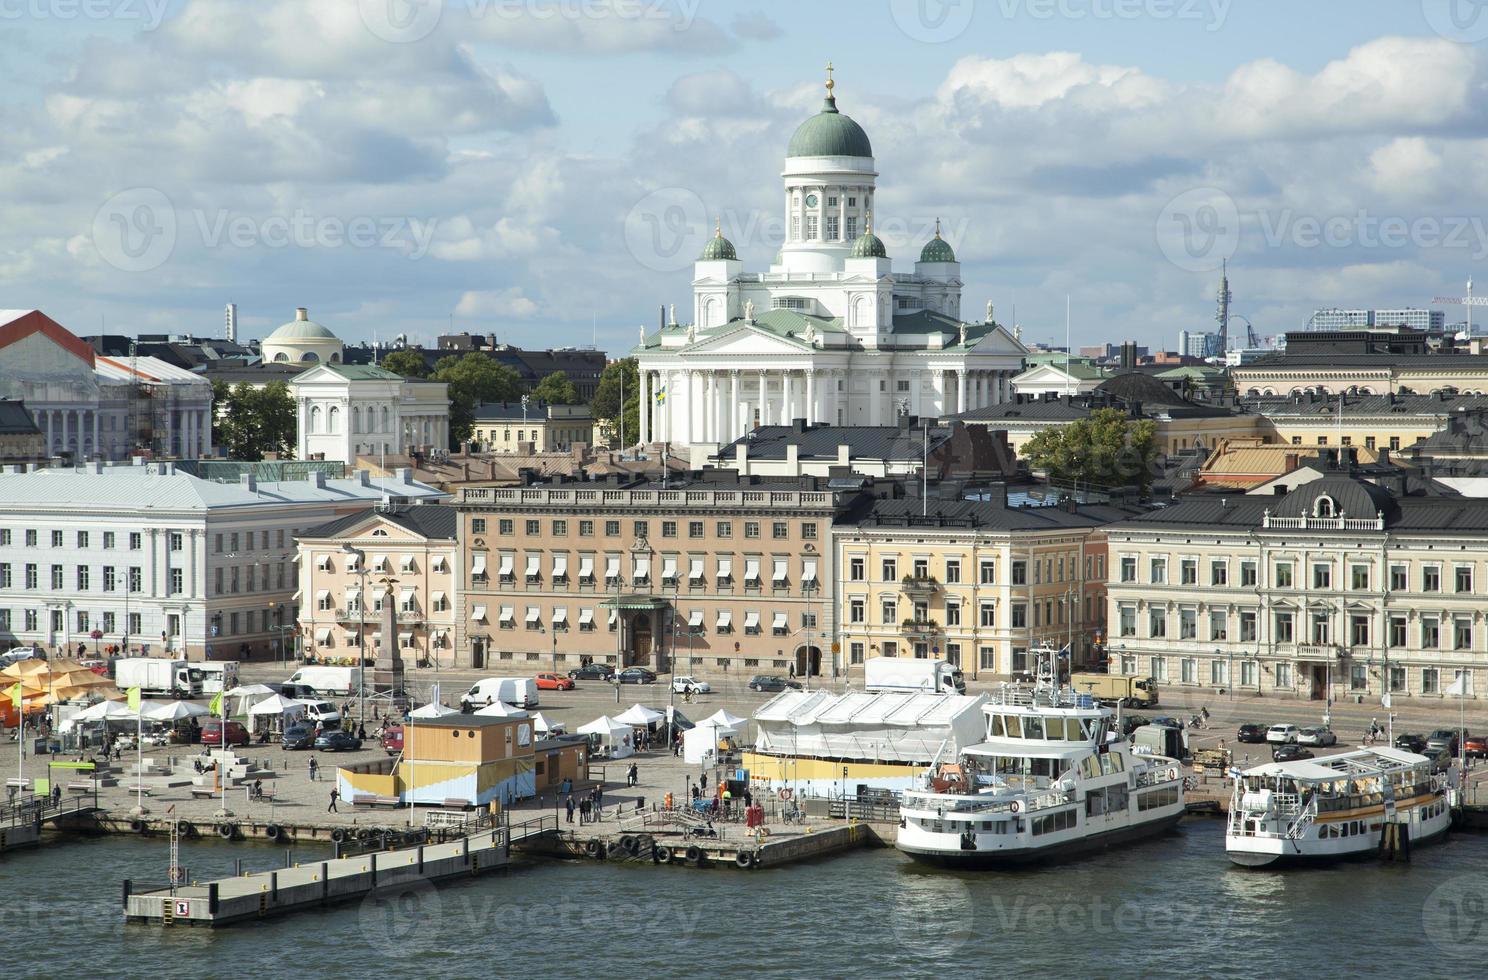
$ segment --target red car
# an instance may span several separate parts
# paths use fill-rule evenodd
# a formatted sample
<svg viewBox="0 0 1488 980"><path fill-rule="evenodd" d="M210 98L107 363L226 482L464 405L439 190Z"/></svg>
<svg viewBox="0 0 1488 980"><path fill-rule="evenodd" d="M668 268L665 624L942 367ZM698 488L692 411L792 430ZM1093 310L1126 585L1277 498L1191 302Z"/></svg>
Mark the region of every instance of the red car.
<svg viewBox="0 0 1488 980"><path fill-rule="evenodd" d="M535 678L536 687L541 690L570 690L576 687L575 681L570 677L560 674L546 672L537 674Z"/></svg>
<svg viewBox="0 0 1488 980"><path fill-rule="evenodd" d="M402 752L404 744L404 732L402 726L391 726L381 734L380 744L389 756L396 755Z"/></svg>
<svg viewBox="0 0 1488 980"><path fill-rule="evenodd" d="M225 740L224 737L223 722L219 720L213 720L205 723L202 728L201 735L201 745L236 745L241 746L249 744L250 736L244 725L235 721L226 722Z"/></svg>
<svg viewBox="0 0 1488 980"><path fill-rule="evenodd" d="M1488 735L1469 735L1466 739L1464 745L1465 756L1477 758L1488 757Z"/></svg>

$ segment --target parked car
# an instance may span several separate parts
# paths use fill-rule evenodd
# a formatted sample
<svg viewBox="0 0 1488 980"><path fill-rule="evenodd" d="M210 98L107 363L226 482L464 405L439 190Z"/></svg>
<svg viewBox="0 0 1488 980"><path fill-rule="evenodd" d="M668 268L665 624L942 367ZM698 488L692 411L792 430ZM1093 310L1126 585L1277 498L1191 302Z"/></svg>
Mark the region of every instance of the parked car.
<svg viewBox="0 0 1488 980"><path fill-rule="evenodd" d="M1426 748L1426 739L1422 735L1414 733L1405 733L1396 736L1395 743L1396 748L1423 755Z"/></svg>
<svg viewBox="0 0 1488 980"><path fill-rule="evenodd" d="M314 739L314 749L331 752L340 751L355 751L361 748L361 740L348 732L337 730L324 732Z"/></svg>
<svg viewBox="0 0 1488 980"><path fill-rule="evenodd" d="M0 655L0 670L21 661L32 659L46 660L45 652L37 647L15 647Z"/></svg>
<svg viewBox="0 0 1488 980"><path fill-rule="evenodd" d="M239 722L227 720L224 734L224 723L220 720L209 720L202 726L200 740L203 745L229 746L234 745L240 746L249 744L250 736L245 726Z"/></svg>
<svg viewBox="0 0 1488 980"><path fill-rule="evenodd" d="M1138 728L1148 725L1151 722L1144 716L1133 714L1128 714L1123 716L1122 721L1122 734L1128 736L1132 735Z"/></svg>
<svg viewBox="0 0 1488 980"><path fill-rule="evenodd" d="M306 720L312 724L318 724L323 729L330 729L339 728L342 720L340 713L334 704L328 701L311 701L305 705L304 715Z"/></svg>
<svg viewBox="0 0 1488 980"><path fill-rule="evenodd" d="M653 672L643 667L630 667L620 672L616 677L619 684L651 684L656 682L658 676Z"/></svg>
<svg viewBox="0 0 1488 980"><path fill-rule="evenodd" d="M708 682L696 679L690 676L673 677L672 686L673 691L677 693L711 693L711 687Z"/></svg>
<svg viewBox="0 0 1488 980"><path fill-rule="evenodd" d="M1288 744L1297 742L1299 731L1297 726L1289 724L1276 724L1269 727L1266 734L1266 742L1273 744Z"/></svg>
<svg viewBox="0 0 1488 980"><path fill-rule="evenodd" d="M295 723L285 729L281 737L281 746L283 750L295 750L312 748L316 737L314 726L303 723Z"/></svg>
<svg viewBox="0 0 1488 980"><path fill-rule="evenodd" d="M1488 757L1488 735L1468 735L1464 744L1465 755L1470 758L1481 758Z"/></svg>
<svg viewBox="0 0 1488 980"><path fill-rule="evenodd" d="M1426 748L1430 750L1445 748L1450 755L1457 755L1460 745L1458 729L1439 729L1430 733L1427 737ZM1464 730L1461 734L1466 734Z"/></svg>
<svg viewBox="0 0 1488 980"><path fill-rule="evenodd" d="M797 682L773 675L755 675L748 684L750 690L760 692L777 692L789 689L801 689L801 685Z"/></svg>
<svg viewBox="0 0 1488 980"><path fill-rule="evenodd" d="M1236 737L1238 742L1250 744L1263 743L1267 742L1267 729L1264 725L1252 723L1239 724Z"/></svg>
<svg viewBox="0 0 1488 980"><path fill-rule="evenodd" d="M1428 746L1423 754L1432 761L1432 772L1441 773L1447 772L1452 766L1455 758L1445 747L1437 748L1432 748Z"/></svg>
<svg viewBox="0 0 1488 980"><path fill-rule="evenodd" d="M1315 757L1312 752L1295 743L1285 743L1276 746L1273 752L1273 761L1280 762L1310 759Z"/></svg>
<svg viewBox="0 0 1488 980"><path fill-rule="evenodd" d="M1180 729L1185 727L1184 723L1176 718L1169 716L1159 716L1151 718L1149 724L1167 727L1180 728Z"/></svg>
<svg viewBox="0 0 1488 980"><path fill-rule="evenodd" d="M571 677L551 672L545 672L535 675L535 682L538 688L544 690L570 690L576 687L575 681Z"/></svg>
<svg viewBox="0 0 1488 980"><path fill-rule="evenodd" d="M402 752L404 744L404 731L402 726L394 726L387 728L380 737L380 746L390 755L396 755Z"/></svg>
<svg viewBox="0 0 1488 980"><path fill-rule="evenodd" d="M1337 745L1336 735L1327 726L1313 726L1300 729L1297 738L1297 743L1301 745L1324 747Z"/></svg>
<svg viewBox="0 0 1488 980"><path fill-rule="evenodd" d="M589 663L570 671L568 675L570 679L594 679L608 681L612 678L615 672L611 665L596 663Z"/></svg>
<svg viewBox="0 0 1488 980"><path fill-rule="evenodd" d="M79 665L98 675L102 676L107 674L108 670L108 665L107 661L99 659L85 659L79 661Z"/></svg>

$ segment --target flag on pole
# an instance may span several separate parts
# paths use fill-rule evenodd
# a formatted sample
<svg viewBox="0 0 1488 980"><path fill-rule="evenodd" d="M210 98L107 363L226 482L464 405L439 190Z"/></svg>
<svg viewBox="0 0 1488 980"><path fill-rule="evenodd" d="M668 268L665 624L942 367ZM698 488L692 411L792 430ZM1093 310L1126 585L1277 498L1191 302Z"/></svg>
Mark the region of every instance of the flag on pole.
<svg viewBox="0 0 1488 980"><path fill-rule="evenodd" d="M8 691L12 707L19 712L22 707L23 698L22 693L22 685L18 680Z"/></svg>
<svg viewBox="0 0 1488 980"><path fill-rule="evenodd" d="M667 389L665 385L659 387L654 396L655 400L659 405L665 402L667 397Z"/></svg>
<svg viewBox="0 0 1488 980"><path fill-rule="evenodd" d="M140 711L142 690L139 686L128 689L127 696L127 706L133 711L137 712Z"/></svg>
<svg viewBox="0 0 1488 980"><path fill-rule="evenodd" d="M1465 697L1469 692L1469 675L1464 671L1459 671L1455 680L1445 691L1446 695L1456 697Z"/></svg>
<svg viewBox="0 0 1488 980"><path fill-rule="evenodd" d="M212 715L222 715L223 701L223 692L217 692L211 700L209 708Z"/></svg>

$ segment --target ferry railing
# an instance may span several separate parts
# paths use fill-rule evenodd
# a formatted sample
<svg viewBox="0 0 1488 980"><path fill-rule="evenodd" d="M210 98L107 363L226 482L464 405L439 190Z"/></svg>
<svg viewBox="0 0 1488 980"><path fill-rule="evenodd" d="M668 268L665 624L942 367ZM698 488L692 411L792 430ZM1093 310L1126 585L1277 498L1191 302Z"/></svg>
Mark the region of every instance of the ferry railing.
<svg viewBox="0 0 1488 980"><path fill-rule="evenodd" d="M1303 809L1297 819L1289 825L1286 835L1289 839L1295 840L1300 839L1305 835L1307 829L1314 821L1318 812L1318 799L1314 794Z"/></svg>

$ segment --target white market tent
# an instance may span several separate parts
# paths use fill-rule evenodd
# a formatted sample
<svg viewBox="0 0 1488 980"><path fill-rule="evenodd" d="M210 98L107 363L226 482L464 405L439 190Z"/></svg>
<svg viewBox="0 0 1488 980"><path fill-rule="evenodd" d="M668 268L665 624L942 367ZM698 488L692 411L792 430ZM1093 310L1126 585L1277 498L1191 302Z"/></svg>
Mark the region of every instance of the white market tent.
<svg viewBox="0 0 1488 980"><path fill-rule="evenodd" d="M541 736L546 736L550 734L560 734L564 732L566 727L562 722L556 723L549 722L541 712L533 714L532 719L535 732Z"/></svg>
<svg viewBox="0 0 1488 980"><path fill-rule="evenodd" d="M474 714L487 717L508 718L525 718L530 716L527 711L512 706L500 701L494 701L474 712Z"/></svg>
<svg viewBox="0 0 1488 980"><path fill-rule="evenodd" d="M134 721L138 719L139 715L122 703L111 701L101 701L73 715L69 722L73 724L80 723L91 723L115 721Z"/></svg>
<svg viewBox="0 0 1488 980"><path fill-rule="evenodd" d="M171 722L209 715L210 708L194 702L176 700L167 702L145 702L141 704L140 714L144 720Z"/></svg>
<svg viewBox="0 0 1488 980"><path fill-rule="evenodd" d="M736 732L742 729L747 723L747 719L732 714L725 709L721 709L703 720L700 724L711 724Z"/></svg>
<svg viewBox="0 0 1488 980"><path fill-rule="evenodd" d="M852 692L840 696L824 691L786 691L766 703L754 714L756 750L766 754L871 762L904 762L929 765L945 742L948 757L985 739L984 695L971 696L916 693L880 693Z"/></svg>
<svg viewBox="0 0 1488 980"><path fill-rule="evenodd" d="M299 700L286 698L278 694L273 694L252 706L247 713L252 717L280 717L284 719L294 718L303 715L306 706L305 702Z"/></svg>
<svg viewBox="0 0 1488 980"><path fill-rule="evenodd" d="M632 727L613 718L601 717L577 729L577 733L588 736L604 754L613 759L625 758L635 753L632 742Z"/></svg>
<svg viewBox="0 0 1488 980"><path fill-rule="evenodd" d="M709 719L699 723L693 728L682 733L684 761L690 764L697 764L711 766L717 763L719 742L722 738L734 734L734 728L722 726Z"/></svg>
<svg viewBox="0 0 1488 980"><path fill-rule="evenodd" d="M242 716L248 714L250 708L255 704L276 693L273 689L263 684L238 685L224 693L224 698L237 698L236 711L232 712L235 716Z"/></svg>
<svg viewBox="0 0 1488 980"><path fill-rule="evenodd" d="M429 703L410 712L410 716L415 719L434 719L459 712L455 709L438 703Z"/></svg>
<svg viewBox="0 0 1488 980"><path fill-rule="evenodd" d="M615 721L625 725L636 727L645 727L665 719L662 713L637 703L620 715L615 717Z"/></svg>

